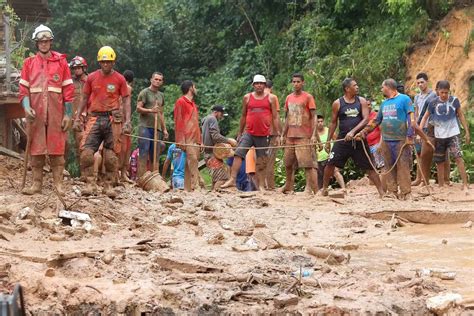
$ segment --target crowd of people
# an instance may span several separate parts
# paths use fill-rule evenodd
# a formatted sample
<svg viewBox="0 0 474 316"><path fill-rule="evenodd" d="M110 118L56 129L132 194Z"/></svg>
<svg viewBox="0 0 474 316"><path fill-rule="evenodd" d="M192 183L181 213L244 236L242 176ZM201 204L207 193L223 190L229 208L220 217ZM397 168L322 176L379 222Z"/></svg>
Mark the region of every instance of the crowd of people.
<svg viewBox="0 0 474 316"><path fill-rule="evenodd" d="M172 165L171 184L174 189L198 190L203 184L199 170L199 160L202 153L211 177L213 190L235 187L241 190L275 190L275 164L277 151L282 148L287 181L280 192L289 193L294 191L296 169L304 169L307 193L327 195L330 182L333 177L342 189L346 187L341 172L350 157L357 167L365 171L381 196L403 199L410 199L412 185L429 184L432 162L436 163L439 186L444 186L449 180L450 157L455 160L466 192L469 185L462 157L460 123L464 129L466 144L470 143L469 128L458 99L450 94L450 83L444 80L437 82L435 92L429 89L427 73L418 74L416 82L420 90L413 102L394 79L385 79L380 87L385 98L379 107L372 101L360 96L357 81L347 77L342 83L343 95L333 102L329 127L325 127L324 116L318 115L317 103L312 95L304 90L305 80L303 73L294 73L290 79L294 91L287 96L283 105L284 121L280 120L280 106L278 98L273 92L273 84L262 75L255 75L252 82L253 91L242 98L242 110L236 139L222 135L218 122L227 116L224 105L213 105L210 114L200 121L195 98L198 92L196 85L191 79L181 83L182 96L174 103L174 143L169 146L161 173L164 179ZM164 116L165 96L160 90L164 82L164 74L155 71L150 78L150 86L139 92L135 105L139 116L138 131L138 148L132 152L131 98L134 72L128 70L121 74L115 68L116 52L109 46L101 47L96 58L101 68L88 74L88 65L84 57L76 56L68 63L65 55L52 51L53 31L42 24L35 29L32 38L36 43L37 54L25 60L20 79L20 100L28 121L29 152L31 156L32 186L21 191L29 195L42 192L43 168L47 161L51 167L55 187L60 194L65 194L62 185L65 153L68 149L67 138L71 125L82 178L86 185L81 191L84 196L98 194L99 183L108 197L115 198L117 193L114 187L120 182L131 182L149 171L159 172L159 156L167 150L164 142L170 139ZM417 178L411 183L411 173L414 157L418 157Z"/></svg>

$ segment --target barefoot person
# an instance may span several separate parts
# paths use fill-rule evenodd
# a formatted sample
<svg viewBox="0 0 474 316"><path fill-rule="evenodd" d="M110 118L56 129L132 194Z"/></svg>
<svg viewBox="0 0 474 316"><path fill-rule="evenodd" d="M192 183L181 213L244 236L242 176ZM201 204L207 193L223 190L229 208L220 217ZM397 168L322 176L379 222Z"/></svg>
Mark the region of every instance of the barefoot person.
<svg viewBox="0 0 474 316"><path fill-rule="evenodd" d="M243 99L242 106L242 115L240 120L239 135L239 143L235 152L235 156L231 171L231 177L227 182L222 185L222 188L230 187L234 187L236 182L236 178L242 162L251 146L255 146L257 154L256 169L259 190L264 190L265 176L265 171L268 160L268 149L259 149L259 147L269 147L268 137L270 136L270 128L273 122L279 136L280 127L277 109L277 100L274 95L265 93L266 80L263 75L255 75L253 79L253 84L254 92L246 94Z"/></svg>
<svg viewBox="0 0 474 316"><path fill-rule="evenodd" d="M430 102L421 122L421 126L425 125L429 118L434 127L434 133L436 145L435 148L434 160L436 164L438 176L438 185L443 188L445 181L445 169L444 165L446 158L446 153L449 152L449 156L455 159L459 172L463 182L463 191L467 192L468 188L467 176L462 153L460 137L460 130L458 120L462 125L465 132L465 140L466 144L470 144L470 138L469 127L461 107L459 99L454 96L450 96L450 83L446 79L438 82L436 88L439 96Z"/></svg>
<svg viewBox="0 0 474 316"><path fill-rule="evenodd" d="M150 86L142 90L139 94L137 100L137 111L139 114L139 136L144 137L138 140L139 150L138 177L141 177L147 170L148 163L153 163L154 159L153 155L155 143L151 140L154 139L155 133L158 133L157 140L168 139L168 134L164 118L164 107L165 103L164 98L164 94L158 89L163 85L164 79L163 74L159 72L155 72L151 75L150 82ZM158 159L161 153L162 146L157 142L157 155L156 159ZM157 125L157 129L155 132L155 115L158 119Z"/></svg>
<svg viewBox="0 0 474 316"><path fill-rule="evenodd" d="M182 96L175 102L174 112L175 128L175 137L176 143L181 144L186 155L184 186L185 191L190 192L198 188L200 184L200 176L198 166L198 161L200 154L200 145L202 141L200 125L199 124L199 114L197 106L194 101L194 99L197 94L197 89L194 83L190 80L185 80L181 85Z"/></svg>
<svg viewBox="0 0 474 316"><path fill-rule="evenodd" d="M42 192L43 170L47 155L49 159L49 163L52 170L54 185L57 191L62 195L64 194L62 185L65 160L64 158L67 135L66 131L69 129L72 116L72 104L74 93L74 87L69 68L65 55L51 50L54 36L50 28L41 24L35 30L32 37L38 51L36 55L26 58L22 67L19 89L19 100L23 107L29 124L30 151L33 182L32 186L22 190L23 195L31 195Z"/></svg>
<svg viewBox="0 0 474 316"><path fill-rule="evenodd" d="M404 200L411 198L411 182L410 175L412 156L412 149L415 133L418 128L414 119L414 109L410 98L406 95L398 92L397 87L397 82L393 79L387 79L383 81L381 91L386 98L382 103L378 114L375 120L371 121L367 127L357 135L363 138L363 139L377 127L381 125L382 137L381 150L384 162L384 170L388 170L393 169L386 175L387 185L387 191L390 196ZM431 144L424 134L419 130L423 139L426 139L429 144ZM396 162L396 166L392 169L392 167Z"/></svg>
<svg viewBox="0 0 474 316"><path fill-rule="evenodd" d="M362 141L355 141L354 136L367 125L369 116L369 110L365 98L358 97L359 88L356 81L351 78L345 78L342 84L344 95L333 102L331 122L329 130L329 135L333 135L339 124L339 133L337 138L338 142L335 143L331 150L324 174L322 194L325 196L329 195L327 190L330 179L333 175L336 167L343 169L348 159L352 158L357 167L367 172L369 178L375 185L380 196L384 194L380 179L378 175L371 165L369 160L364 151ZM325 143L326 150L329 151L331 147L331 143ZM366 142L366 148L369 148Z"/></svg>
<svg viewBox="0 0 474 316"><path fill-rule="evenodd" d="M437 97L436 93L429 88L428 74L422 72L416 75L416 83L420 91L414 98L415 118L419 126L429 103ZM432 147L425 143L418 137L416 141L417 145L415 148L420 156L420 161L418 161L416 179L412 182L412 186L416 186L423 182L422 171L428 182L429 180L431 172L431 167L434 153ZM434 137L433 128L427 121L424 126L420 126L425 134L427 135L431 143L434 143ZM448 169L449 171L449 164Z"/></svg>
<svg viewBox="0 0 474 316"><path fill-rule="evenodd" d="M286 118L281 139L281 143L288 145L309 145L312 143L320 143L319 139L319 135L315 129L316 123L316 105L313 96L303 90L304 86L304 76L299 73L295 73L292 77L293 93L287 96L285 103L285 112ZM304 168L308 189L308 193L312 194L318 192L317 177L316 170L317 166L316 153L312 145L305 147L286 147L284 151L284 160L286 172L286 183L282 190L283 193L288 192L293 192L294 188L294 174L297 168Z"/></svg>

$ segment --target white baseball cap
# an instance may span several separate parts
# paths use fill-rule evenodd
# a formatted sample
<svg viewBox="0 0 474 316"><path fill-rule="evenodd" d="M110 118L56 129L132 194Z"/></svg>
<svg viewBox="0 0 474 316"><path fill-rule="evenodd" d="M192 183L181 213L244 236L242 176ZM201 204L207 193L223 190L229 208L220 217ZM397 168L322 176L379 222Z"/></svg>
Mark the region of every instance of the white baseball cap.
<svg viewBox="0 0 474 316"><path fill-rule="evenodd" d="M258 74L254 76L252 84L259 83L266 83L266 78L262 75Z"/></svg>

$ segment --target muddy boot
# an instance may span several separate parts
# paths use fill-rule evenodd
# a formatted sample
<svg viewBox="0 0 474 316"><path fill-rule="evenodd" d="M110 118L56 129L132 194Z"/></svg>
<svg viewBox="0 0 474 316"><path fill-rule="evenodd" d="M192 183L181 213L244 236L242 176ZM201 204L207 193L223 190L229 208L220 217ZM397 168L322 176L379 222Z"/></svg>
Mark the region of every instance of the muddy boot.
<svg viewBox="0 0 474 316"><path fill-rule="evenodd" d="M37 193L41 193L42 189L43 175L43 169L45 161L45 157L46 156L43 155L39 156L31 156L31 160L32 174L33 182L32 186L28 188L24 188L21 193L27 195L32 195Z"/></svg>
<svg viewBox="0 0 474 316"><path fill-rule="evenodd" d="M82 172L80 173L84 175L86 184L85 183L85 187L81 190L81 195L86 196L96 195L97 191L96 176L94 176L93 167L88 167L90 168L83 168Z"/></svg>
<svg viewBox="0 0 474 316"><path fill-rule="evenodd" d="M51 156L50 159L50 164L52 169L53 179L53 184L55 187L58 193L62 196L66 195L65 194L63 187L63 178L64 162L64 157L62 156Z"/></svg>
<svg viewBox="0 0 474 316"><path fill-rule="evenodd" d="M108 173L104 182L103 190L103 194L107 195L109 198L113 199L117 197L118 195L117 191L113 188L111 179L109 178L114 176L112 175L114 174L110 175L108 171Z"/></svg>

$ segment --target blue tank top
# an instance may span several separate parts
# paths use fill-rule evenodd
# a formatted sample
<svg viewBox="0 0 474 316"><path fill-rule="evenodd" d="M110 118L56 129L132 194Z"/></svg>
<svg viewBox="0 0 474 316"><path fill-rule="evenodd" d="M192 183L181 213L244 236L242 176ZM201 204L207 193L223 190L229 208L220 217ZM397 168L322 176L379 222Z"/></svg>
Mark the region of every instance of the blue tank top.
<svg viewBox="0 0 474 316"><path fill-rule="evenodd" d="M344 99L344 97L339 98L340 106L338 114L339 124L339 130L338 139L344 138L348 132L349 132L362 121L363 117L362 116L362 109L359 97L356 95L354 103L347 103Z"/></svg>

